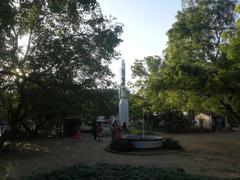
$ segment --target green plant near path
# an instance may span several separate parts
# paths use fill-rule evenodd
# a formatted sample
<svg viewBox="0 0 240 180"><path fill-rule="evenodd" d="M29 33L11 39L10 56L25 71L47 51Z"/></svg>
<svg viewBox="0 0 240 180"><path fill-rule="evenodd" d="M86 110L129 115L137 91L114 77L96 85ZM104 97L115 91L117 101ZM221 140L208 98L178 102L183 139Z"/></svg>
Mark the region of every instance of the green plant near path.
<svg viewBox="0 0 240 180"><path fill-rule="evenodd" d="M143 130L135 127L132 127L128 129L123 131L123 133L130 134L142 134L143 132L141 131ZM146 130L145 133L145 135L154 135L157 133L153 131Z"/></svg>
<svg viewBox="0 0 240 180"><path fill-rule="evenodd" d="M96 164L98 165L91 166L81 165L77 165L60 169L46 173L39 173L39 174L27 177L23 177L22 179L27 180L45 180L52 179L50 180L61 179L68 179L66 180L75 179L89 179L93 180L104 179L112 179L119 180L124 179L122 180L136 179L140 180L147 179L170 180L174 179L175 180L209 180L213 179L215 180L219 178L198 176L186 174L183 169L163 168L152 167L136 166L125 165L111 164Z"/></svg>
<svg viewBox="0 0 240 180"><path fill-rule="evenodd" d="M163 149L174 150L180 150L184 148L179 144L180 143L176 140L171 138L164 138L163 141L163 148L162 146Z"/></svg>
<svg viewBox="0 0 240 180"><path fill-rule="evenodd" d="M126 140L122 140L122 139L119 141L115 141L115 140L110 142L110 148L114 150L122 151L129 152L127 151L132 151L133 149L133 145L130 141Z"/></svg>

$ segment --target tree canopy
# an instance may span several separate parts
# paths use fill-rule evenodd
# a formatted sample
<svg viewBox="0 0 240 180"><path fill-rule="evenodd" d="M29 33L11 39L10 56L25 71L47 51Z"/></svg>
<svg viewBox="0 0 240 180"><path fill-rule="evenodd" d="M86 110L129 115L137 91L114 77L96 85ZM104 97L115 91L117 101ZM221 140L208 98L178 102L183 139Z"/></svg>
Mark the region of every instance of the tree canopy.
<svg viewBox="0 0 240 180"><path fill-rule="evenodd" d="M177 20L167 34L169 39L164 53L164 57L159 69L159 64L155 65L156 71L151 72L147 71L149 67L145 67L137 60L133 67L133 76L144 79L143 84L137 93L149 94L147 100L153 108L154 112L161 112L170 109L175 109L188 112L204 112L228 116L234 121L240 120L239 95L239 40L239 21L235 9L239 11L239 5L236 9L237 2L231 0L227 1L223 0L201 0L195 1L182 11L179 11L176 17Z"/></svg>
<svg viewBox="0 0 240 180"><path fill-rule="evenodd" d="M114 49L122 41L119 37L122 32L122 25L113 19L105 17L102 13L99 4L94 0L68 0L64 1L42 0L39 1L35 0L19 1L15 0L2 0L0 4L0 111L1 119L7 120L12 128L14 129L21 125L27 128L27 123L29 119L43 124L52 119L60 119L67 116L88 114L83 111L88 108L97 108L92 106L86 107L89 103L87 97L93 96L98 89L110 88L112 83L110 80L112 74L108 66L111 61L120 55Z"/></svg>

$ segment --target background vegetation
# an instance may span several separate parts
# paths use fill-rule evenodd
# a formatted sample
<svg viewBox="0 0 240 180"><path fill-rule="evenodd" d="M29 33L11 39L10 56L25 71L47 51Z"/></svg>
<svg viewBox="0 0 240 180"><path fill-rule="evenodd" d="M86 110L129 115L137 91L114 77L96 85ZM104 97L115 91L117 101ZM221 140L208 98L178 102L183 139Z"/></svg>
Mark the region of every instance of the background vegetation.
<svg viewBox="0 0 240 180"><path fill-rule="evenodd" d="M96 0L68 0L64 1L42 0L29 0L25 1L9 0L1 0L0 5L0 120L9 123L9 131L0 137L0 148L6 139L15 140L20 131L30 135L45 134L57 127L62 127L65 118L73 118L93 120L99 115L110 115L117 114L118 104L118 93L117 88L111 80L113 75L108 66L111 61L121 56L115 49L121 41L122 25L111 18L107 18L102 14L100 6ZM168 39L167 47L163 53L163 57L155 56L150 56L135 61L132 70L135 81L131 85L131 90L129 96L131 118L135 123L139 123L139 119L146 118L146 123L153 128L157 128L161 119L169 123L169 128L175 131L179 129L188 129L195 114L201 112L226 116L231 126L240 120L240 26L239 15L240 9L235 0L199 0L197 1L189 1L188 7L177 13L176 21L168 32ZM187 112L189 116L183 116L183 112Z"/></svg>
<svg viewBox="0 0 240 180"><path fill-rule="evenodd" d="M135 118L145 118L157 122L156 118L164 119L168 121L175 121L173 129L183 129L182 124L186 130L190 124L195 114L200 112L227 117L229 124L232 125L240 121L240 96L239 92L240 84L240 58L240 25L239 16L240 8L236 6L237 2L230 0L207 0L201 1L189 1L188 8L178 12L176 21L167 34L169 39L166 48L163 53L164 57L153 56L145 57L144 59L136 60L132 67L133 77L136 81L131 85L134 89L134 93L130 95L130 101L131 115ZM188 116L184 117L182 112L187 112ZM154 122L147 123L152 124L154 128ZM155 119L151 116L155 114Z"/></svg>
<svg viewBox="0 0 240 180"><path fill-rule="evenodd" d="M32 180L59 179L94 179L92 180L99 179L127 179L125 180L132 179L156 179L163 180L167 179L172 180L170 179L178 180L182 179L193 180L203 180L218 179L216 178L190 175L186 174L182 169L165 168L147 167L125 165L104 164L100 164L93 166L88 166L78 165L61 169L47 173L39 174L29 177L22 178L28 180Z"/></svg>
<svg viewBox="0 0 240 180"><path fill-rule="evenodd" d="M122 25L110 18L106 18L102 13L98 3L94 0L85 1L81 0L51 1L53 0L29 0L25 1L9 0L2 0L0 3L0 120L8 122L10 127L8 133L5 133L0 139L0 148L6 138L15 139L19 131L23 131L33 135L41 133L46 133L46 130L51 130L56 126L61 127L65 119L69 117L91 119L98 115L113 114L117 111L114 99L117 93L116 89L112 81L110 80L113 75L108 66L111 61L118 58L119 54L113 49L122 41L119 37L122 32Z"/></svg>

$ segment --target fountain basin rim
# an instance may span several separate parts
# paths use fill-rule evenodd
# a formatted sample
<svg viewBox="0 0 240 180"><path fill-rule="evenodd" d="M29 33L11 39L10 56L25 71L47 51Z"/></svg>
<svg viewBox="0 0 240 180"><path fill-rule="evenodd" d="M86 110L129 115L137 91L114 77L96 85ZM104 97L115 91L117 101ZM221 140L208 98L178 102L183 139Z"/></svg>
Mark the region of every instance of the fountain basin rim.
<svg viewBox="0 0 240 180"><path fill-rule="evenodd" d="M135 135L129 134L131 135L126 135L121 137L121 139L125 140L136 141L162 141L163 139L162 137L153 135L144 135L144 137L143 139L143 135Z"/></svg>

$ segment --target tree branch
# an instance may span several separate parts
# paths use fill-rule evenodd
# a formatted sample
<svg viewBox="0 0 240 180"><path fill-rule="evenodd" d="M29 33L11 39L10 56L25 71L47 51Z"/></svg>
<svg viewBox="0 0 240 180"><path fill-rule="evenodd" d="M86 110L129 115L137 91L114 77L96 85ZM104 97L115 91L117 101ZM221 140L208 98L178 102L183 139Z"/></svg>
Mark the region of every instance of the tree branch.
<svg viewBox="0 0 240 180"><path fill-rule="evenodd" d="M28 41L26 52L23 59L24 59L25 62L26 60L26 58L28 54L30 47L32 35L32 30L31 28L29 36Z"/></svg>
<svg viewBox="0 0 240 180"><path fill-rule="evenodd" d="M236 114L238 113L234 111L231 105L232 104L228 104L226 103L221 99L219 100L222 105L223 105L228 112L230 112L230 114L231 114L238 120L240 120L240 115L238 114Z"/></svg>

